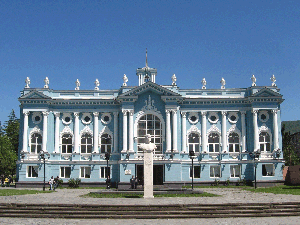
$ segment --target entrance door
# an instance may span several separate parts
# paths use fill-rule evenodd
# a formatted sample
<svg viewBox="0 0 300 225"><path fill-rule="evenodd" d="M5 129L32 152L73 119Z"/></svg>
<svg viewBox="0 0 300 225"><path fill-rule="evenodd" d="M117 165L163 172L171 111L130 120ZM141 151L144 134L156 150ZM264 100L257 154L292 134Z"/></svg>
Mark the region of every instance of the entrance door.
<svg viewBox="0 0 300 225"><path fill-rule="evenodd" d="M153 185L163 185L163 179L164 175L163 177L164 172L163 169L163 165L154 165L153 168Z"/></svg>
<svg viewBox="0 0 300 225"><path fill-rule="evenodd" d="M163 185L163 177L164 172L163 169L163 165L154 165L153 168L153 185ZM139 181L139 185L143 185L144 183L144 166L142 165L136 165L136 176L137 176Z"/></svg>

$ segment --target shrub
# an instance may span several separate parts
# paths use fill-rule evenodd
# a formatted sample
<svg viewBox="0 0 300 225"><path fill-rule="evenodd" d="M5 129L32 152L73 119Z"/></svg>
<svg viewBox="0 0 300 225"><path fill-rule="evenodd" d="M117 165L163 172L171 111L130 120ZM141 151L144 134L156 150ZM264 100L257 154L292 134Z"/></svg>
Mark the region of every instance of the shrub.
<svg viewBox="0 0 300 225"><path fill-rule="evenodd" d="M58 179L57 183L58 181L57 187L62 187L63 181L62 179Z"/></svg>
<svg viewBox="0 0 300 225"><path fill-rule="evenodd" d="M74 188L78 188L80 183L81 183L81 179L77 178L76 179L72 178L71 177L68 181L68 183L69 187Z"/></svg>

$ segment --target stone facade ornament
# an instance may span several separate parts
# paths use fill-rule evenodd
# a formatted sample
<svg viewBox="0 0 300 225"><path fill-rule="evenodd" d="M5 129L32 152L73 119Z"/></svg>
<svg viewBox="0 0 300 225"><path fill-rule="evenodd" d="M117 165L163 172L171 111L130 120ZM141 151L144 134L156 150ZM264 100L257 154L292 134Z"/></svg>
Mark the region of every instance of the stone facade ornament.
<svg viewBox="0 0 300 225"><path fill-rule="evenodd" d="M48 90L49 86L49 80L47 76L44 80L45 83L44 88L47 88Z"/></svg>
<svg viewBox="0 0 300 225"><path fill-rule="evenodd" d="M222 76L221 82L220 80L221 85L221 89L225 89L225 85L226 83L224 78Z"/></svg>
<svg viewBox="0 0 300 225"><path fill-rule="evenodd" d="M272 86L276 86L275 81L276 83L276 79L274 75L273 74L271 78L270 78L272 82Z"/></svg>
<svg viewBox="0 0 300 225"><path fill-rule="evenodd" d="M251 79L252 83L251 87L252 86L256 86L256 80L255 75L252 75Z"/></svg>
<svg viewBox="0 0 300 225"><path fill-rule="evenodd" d="M29 84L30 86L30 80L28 76L25 81L26 85L25 84L25 88L30 88Z"/></svg>
<svg viewBox="0 0 300 225"><path fill-rule="evenodd" d="M123 77L123 83L124 81L123 86L127 86L128 79L125 73Z"/></svg>
<svg viewBox="0 0 300 225"><path fill-rule="evenodd" d="M206 89L206 85L207 83L205 78L203 78L201 82L203 86L202 85L202 89Z"/></svg>
<svg viewBox="0 0 300 225"><path fill-rule="evenodd" d="M99 90L100 83L98 79L96 79L94 83L95 85L94 91L95 90Z"/></svg>
<svg viewBox="0 0 300 225"><path fill-rule="evenodd" d="M80 86L80 82L78 78L75 83L76 85L76 86L75 90L79 90L80 88L79 89Z"/></svg>
<svg viewBox="0 0 300 225"><path fill-rule="evenodd" d="M171 79L172 79L172 85L175 86L176 84L177 79L175 74L174 73Z"/></svg>

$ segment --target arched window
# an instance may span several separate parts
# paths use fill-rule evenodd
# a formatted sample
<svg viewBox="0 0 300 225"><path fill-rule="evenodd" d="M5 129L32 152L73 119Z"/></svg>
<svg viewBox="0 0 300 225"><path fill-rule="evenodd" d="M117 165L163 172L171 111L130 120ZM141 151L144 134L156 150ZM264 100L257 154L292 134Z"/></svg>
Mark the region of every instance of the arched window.
<svg viewBox="0 0 300 225"><path fill-rule="evenodd" d="M219 152L220 142L220 135L218 133L212 132L214 133L210 133L208 137L209 152Z"/></svg>
<svg viewBox="0 0 300 225"><path fill-rule="evenodd" d="M199 152L200 140L199 135L196 133L190 133L188 137L188 140L189 152L193 151L195 152Z"/></svg>
<svg viewBox="0 0 300 225"><path fill-rule="evenodd" d="M138 122L137 130L137 134L138 152L142 152L142 151L139 146L140 144L145 143L145 138L147 134L151 134L151 142L155 144L157 148L154 150L154 154L162 154L162 124L159 118L156 116L152 114L147 114L143 116L142 116Z"/></svg>
<svg viewBox="0 0 300 225"><path fill-rule="evenodd" d="M72 135L70 134L64 134L62 137L62 153L72 153Z"/></svg>
<svg viewBox="0 0 300 225"><path fill-rule="evenodd" d="M92 138L91 134L86 133L82 135L81 140L81 153L91 153L92 151Z"/></svg>
<svg viewBox="0 0 300 225"><path fill-rule="evenodd" d="M269 152L271 151L270 140L270 135L266 132L262 132L259 134L259 138L260 150L262 152Z"/></svg>
<svg viewBox="0 0 300 225"><path fill-rule="evenodd" d="M108 134L102 134L101 137L101 153L103 153L107 152L111 153L112 143L112 139L110 135Z"/></svg>
<svg viewBox="0 0 300 225"><path fill-rule="evenodd" d="M31 153L35 153L36 154L40 152L42 148L42 135L38 133L33 133L31 137Z"/></svg>
<svg viewBox="0 0 300 225"><path fill-rule="evenodd" d="M237 133L233 132L229 134L228 138L229 148L229 152L239 152L239 135Z"/></svg>

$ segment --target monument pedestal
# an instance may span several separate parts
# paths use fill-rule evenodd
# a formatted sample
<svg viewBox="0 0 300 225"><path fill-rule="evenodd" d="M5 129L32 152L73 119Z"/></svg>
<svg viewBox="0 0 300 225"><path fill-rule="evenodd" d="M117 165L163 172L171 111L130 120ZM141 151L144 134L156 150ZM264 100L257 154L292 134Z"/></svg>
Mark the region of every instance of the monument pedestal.
<svg viewBox="0 0 300 225"><path fill-rule="evenodd" d="M154 198L153 193L153 150L144 150L144 198Z"/></svg>

